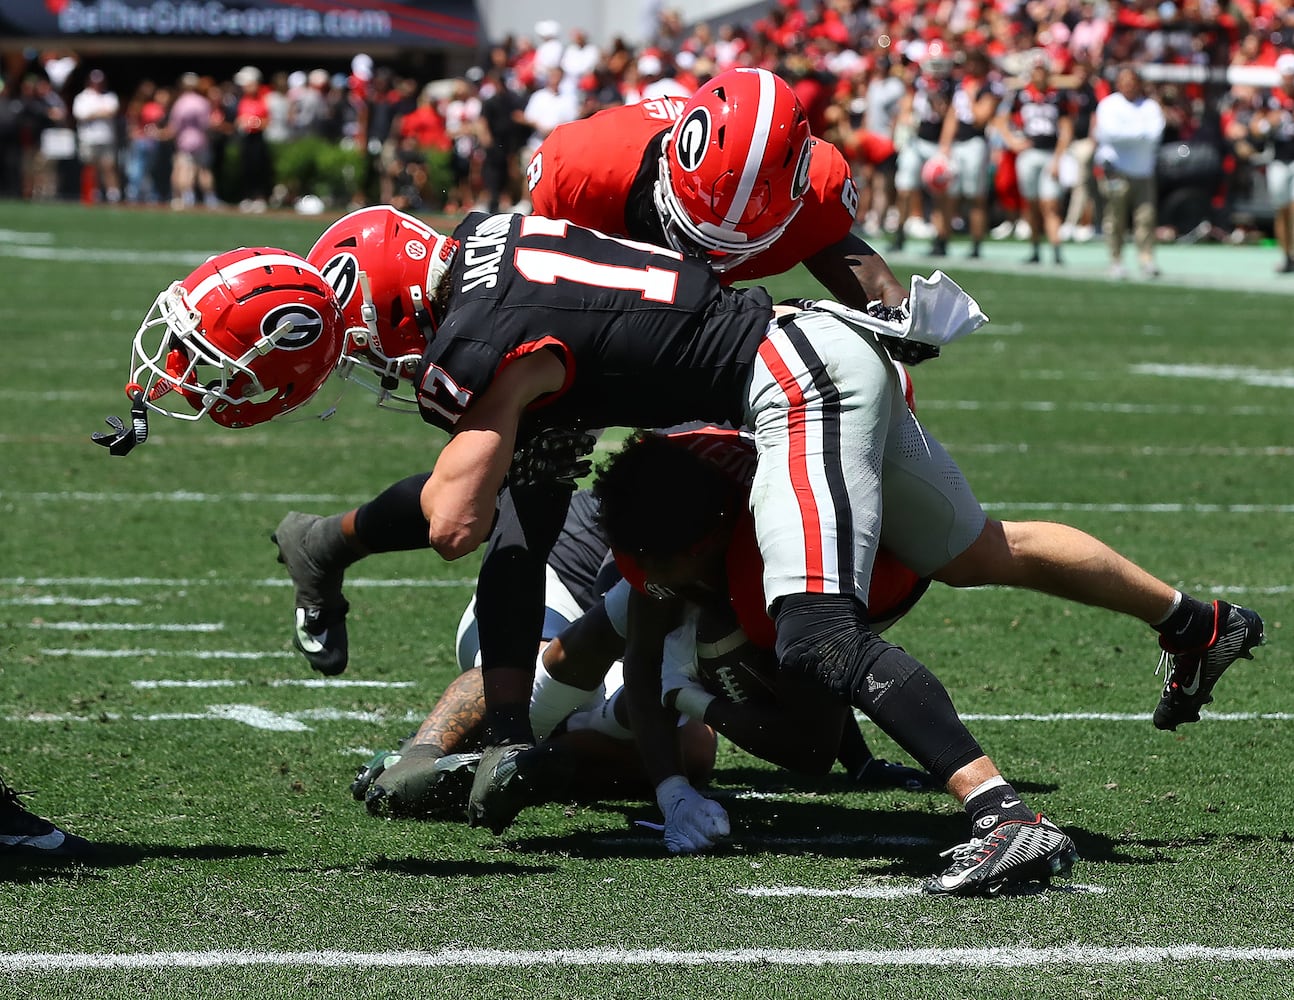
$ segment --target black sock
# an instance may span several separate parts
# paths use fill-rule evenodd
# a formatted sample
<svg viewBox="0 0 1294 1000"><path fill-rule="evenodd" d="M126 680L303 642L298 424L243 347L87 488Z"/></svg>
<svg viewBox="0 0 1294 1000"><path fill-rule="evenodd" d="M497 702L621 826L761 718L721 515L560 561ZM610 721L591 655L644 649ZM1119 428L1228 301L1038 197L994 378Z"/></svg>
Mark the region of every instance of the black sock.
<svg viewBox="0 0 1294 1000"><path fill-rule="evenodd" d="M1165 619L1154 627L1163 638L1164 645L1173 650L1189 650L1203 648L1212 640L1216 623L1214 604L1201 601L1183 593L1179 604Z"/></svg>
<svg viewBox="0 0 1294 1000"><path fill-rule="evenodd" d="M997 779L1001 783L993 783L986 789L973 791L962 806L971 819L974 836L983 837L1002 822L1008 820L1033 821L1036 813L1024 805L1019 795L1009 783L1002 779Z"/></svg>
<svg viewBox="0 0 1294 1000"><path fill-rule="evenodd" d="M419 550L430 547L428 523L422 512L420 499L422 487L430 477L430 473L421 473L404 479L390 486L377 496L357 509L355 520L356 539L367 553Z"/></svg>

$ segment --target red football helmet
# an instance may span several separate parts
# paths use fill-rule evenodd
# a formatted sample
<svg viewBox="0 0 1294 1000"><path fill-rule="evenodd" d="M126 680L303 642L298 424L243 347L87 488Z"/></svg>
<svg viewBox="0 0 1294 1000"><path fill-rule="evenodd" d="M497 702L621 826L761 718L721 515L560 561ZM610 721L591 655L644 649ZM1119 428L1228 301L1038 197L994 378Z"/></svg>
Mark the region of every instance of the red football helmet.
<svg viewBox="0 0 1294 1000"><path fill-rule="evenodd" d="M687 101L676 123L665 138L654 195L669 244L684 253L704 255L715 271L729 270L769 247L781 236L801 206L808 184L813 140L805 111L788 83L764 69L735 68L712 78Z"/></svg>
<svg viewBox="0 0 1294 1000"><path fill-rule="evenodd" d="M311 398L335 368L342 350L343 322L336 296L319 271L302 258L285 250L264 247L235 249L213 257L159 295L134 337L131 380L142 388L144 401L154 412L194 421L207 414L218 425L234 428L253 426L295 409Z"/></svg>
<svg viewBox="0 0 1294 1000"><path fill-rule="evenodd" d="M417 219L388 206L374 206L349 213L326 230L307 255L336 292L345 321L345 342L339 373L378 394L378 406L417 413L417 400L411 388L401 394L401 378L410 379L440 321L431 304L438 286L454 261L459 242L438 233Z"/></svg>
<svg viewBox="0 0 1294 1000"><path fill-rule="evenodd" d="M926 189L933 194L941 195L947 192L957 177L957 172L955 166L948 158L941 154L932 155L923 165L920 174L921 180Z"/></svg>

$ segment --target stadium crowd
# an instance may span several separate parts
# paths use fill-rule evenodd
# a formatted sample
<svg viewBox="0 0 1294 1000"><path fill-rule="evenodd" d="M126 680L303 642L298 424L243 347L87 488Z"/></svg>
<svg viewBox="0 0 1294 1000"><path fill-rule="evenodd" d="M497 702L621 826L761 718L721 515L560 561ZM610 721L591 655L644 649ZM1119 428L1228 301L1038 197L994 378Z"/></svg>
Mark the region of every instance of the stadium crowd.
<svg viewBox="0 0 1294 1000"><path fill-rule="evenodd" d="M1269 0L1162 0L908 0L882 5L855 0L778 0L753 22L686 25L679 9L660 14L655 38L637 48L618 40L598 48L583 29L540 20L530 36L502 38L462 79L419 81L357 55L346 73L306 67L267 74L249 65L227 80L187 72L175 81L141 80L119 96L101 71L64 52L41 53L7 84L0 105L0 195L170 204L175 209L232 202L247 212L294 204L306 210L384 203L415 211L454 213L478 205L526 208L524 169L531 152L555 125L658 94L688 95L713 75L739 64L773 69L792 82L817 134L837 145L854 166L861 194L857 217L867 233L930 236L937 254L952 231L968 227L977 240L984 219L998 238L1049 226L1049 239L1090 239L1100 228L1101 189L1092 124L1094 105L1111 92L1119 65L1158 69L1142 74L1149 96L1163 111L1162 144L1195 143L1187 166L1207 191L1201 234L1232 236L1232 210L1274 158L1284 179L1294 143L1294 7ZM1068 144L1048 170L1061 187L1045 206L1016 173L1034 67L1047 68L1042 84L1071 130ZM904 162L903 154L949 106L962 123L956 136L933 139L963 176L952 178L950 201ZM1268 67L1271 80L1280 85L1226 84L1225 67ZM950 154L971 132L986 141L983 167ZM973 85L989 96L972 116L960 95ZM1170 210L1158 237L1180 237ZM305 139L315 143L306 157L289 151ZM323 164L319 142L341 151ZM1281 206L1286 192L1271 191L1270 206Z"/></svg>

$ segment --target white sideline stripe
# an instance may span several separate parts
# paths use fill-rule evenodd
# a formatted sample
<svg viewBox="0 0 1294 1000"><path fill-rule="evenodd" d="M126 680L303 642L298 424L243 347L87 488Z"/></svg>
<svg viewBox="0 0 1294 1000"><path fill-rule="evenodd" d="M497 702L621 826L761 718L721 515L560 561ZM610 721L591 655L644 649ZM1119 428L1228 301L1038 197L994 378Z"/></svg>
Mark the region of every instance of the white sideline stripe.
<svg viewBox="0 0 1294 1000"><path fill-rule="evenodd" d="M918 885L871 885L836 889L828 889L798 886L776 886L741 888L733 890L735 894L759 898L780 898L799 897L828 898L839 897L865 899L890 899L922 895L922 888ZM1049 888L1049 892L1063 891L1090 894L1104 894L1107 890L1100 886L1076 884L1067 884L1060 886L1054 885Z"/></svg>
<svg viewBox="0 0 1294 1000"><path fill-rule="evenodd" d="M0 586L33 586L158 587L172 589L205 585L234 586L289 587L293 584L289 578L274 578L243 580L224 578L173 579L142 577L20 577L0 577ZM476 578L442 579L400 578L389 579L349 577L345 580L347 588L451 588L476 586Z"/></svg>
<svg viewBox="0 0 1294 1000"><path fill-rule="evenodd" d="M101 597L103 598L87 598L83 599L59 596L34 596L22 598L0 600L0 605L11 606L64 606L87 607L110 606L139 606L142 602L138 599Z"/></svg>
<svg viewBox="0 0 1294 1000"><path fill-rule="evenodd" d="M211 633L221 631L226 627L222 622L204 622L184 624L166 623L100 623L69 621L58 622L31 622L27 627L35 629L66 631L131 631L188 632Z"/></svg>
<svg viewBox="0 0 1294 1000"><path fill-rule="evenodd" d="M820 846L847 847L860 845L887 847L926 847L938 843L932 838L890 835L852 834L791 837L761 836L751 836L751 842L770 847L809 847ZM627 847L643 847L655 844L653 839L640 836L620 836L597 837L599 845ZM731 797L720 792L711 794L712 798L718 799Z"/></svg>
<svg viewBox="0 0 1294 1000"><path fill-rule="evenodd" d="M134 658L147 657L190 658L204 660L256 660L276 658L291 658L297 655L286 651L271 651L265 652L217 650L172 650L150 649L108 649L88 648L82 649L60 648L44 648L40 650L42 655L93 658Z"/></svg>
<svg viewBox="0 0 1294 1000"><path fill-rule="evenodd" d="M1056 947L930 948L882 950L825 950L754 948L724 950L588 949L513 950L449 948L433 951L364 952L337 950L282 952L240 950L134 953L0 953L0 971L19 972L112 969L216 968L259 966L332 968L449 967L620 966L707 966L712 965L1009 967L1059 965L1086 966L1139 965L1185 962L1243 962L1294 963L1294 948L1246 947L1214 947L1191 944L1157 947L1102 947L1077 944Z"/></svg>
<svg viewBox="0 0 1294 1000"><path fill-rule="evenodd" d="M343 679L320 678L318 679L281 679L268 682L269 687L283 687L296 686L310 688L380 688L389 689L410 688L416 686L416 682L406 681L347 680ZM241 686L248 685L251 681L229 679L163 680L136 680L131 682L131 686L137 689L189 688L207 688Z"/></svg>

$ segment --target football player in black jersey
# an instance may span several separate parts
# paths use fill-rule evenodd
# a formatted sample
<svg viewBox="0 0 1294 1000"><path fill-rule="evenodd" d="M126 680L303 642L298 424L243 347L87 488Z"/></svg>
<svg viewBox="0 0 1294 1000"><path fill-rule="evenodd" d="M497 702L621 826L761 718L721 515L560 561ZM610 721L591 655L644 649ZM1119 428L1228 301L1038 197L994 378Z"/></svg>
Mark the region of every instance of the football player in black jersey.
<svg viewBox="0 0 1294 1000"><path fill-rule="evenodd" d="M1208 606L1177 592L1084 533L1051 523L1005 525L988 519L950 455L920 425L904 399L904 380L884 346L895 325L822 306L772 308L763 289L725 289L703 264L672 250L614 239L555 220L472 214L448 237L433 233L379 249L423 266L416 283L384 289L382 301L401 308L365 313L365 327L345 330L345 364L393 379L406 363L382 343L406 319L425 337L425 352L412 371L422 417L451 434L419 496L431 547L447 559L461 558L486 540L515 454L556 429L726 421L752 428L759 457L751 501L780 666L820 678L838 697L863 710L941 782L982 754L957 734L933 733L924 706L942 687L922 664L871 631L865 597L884 522L884 543L912 570L958 587L994 583L1024 586L1135 615L1156 626L1171 665L1154 723L1162 729L1197 720L1222 672L1264 639L1261 618L1220 601ZM508 484L518 515L513 533L492 539L477 583L489 738L469 802L469 816L485 819L484 799L509 773L509 758L532 745L528 710L534 657L542 625L545 558L561 526L572 487L568 475L540 473ZM975 851L959 851L936 892L979 892L1040 873L1036 864L1013 865L1023 855L1065 868L1073 845L1052 823L1024 811L1013 789L994 778L965 799L982 836ZM276 312L247 327L229 325L222 313L249 308L231 297L206 294L201 305L165 310L166 338L153 357L205 357L211 346L195 333L212 327L237 342L222 362L232 386L268 367L286 371L283 358L320 333L318 325L300 329ZM282 258L283 271L360 277L340 284L354 294L368 283L351 239L318 269ZM954 335L984 321L975 304L950 282L928 285ZM166 370L154 366L137 395L148 401L172 387ZM691 799L660 802L667 814L687 823ZM206 396L185 384L183 401L206 407ZM635 657L659 661L659 647L626 655L626 672ZM671 794L679 788L672 774L657 783ZM318 356L295 377L317 376Z"/></svg>

